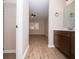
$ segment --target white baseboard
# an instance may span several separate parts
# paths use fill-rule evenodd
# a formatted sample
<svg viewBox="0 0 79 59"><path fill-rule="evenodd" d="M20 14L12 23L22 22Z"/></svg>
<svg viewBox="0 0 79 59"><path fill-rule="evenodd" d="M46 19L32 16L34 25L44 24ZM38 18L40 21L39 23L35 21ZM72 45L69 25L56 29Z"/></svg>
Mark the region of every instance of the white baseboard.
<svg viewBox="0 0 79 59"><path fill-rule="evenodd" d="M16 53L16 50L4 50L3 53Z"/></svg>
<svg viewBox="0 0 79 59"><path fill-rule="evenodd" d="M52 48L56 46L53 45L48 45L48 48Z"/></svg>
<svg viewBox="0 0 79 59"><path fill-rule="evenodd" d="M29 44L25 51L23 57L23 59L25 59L25 58L27 54L29 49Z"/></svg>

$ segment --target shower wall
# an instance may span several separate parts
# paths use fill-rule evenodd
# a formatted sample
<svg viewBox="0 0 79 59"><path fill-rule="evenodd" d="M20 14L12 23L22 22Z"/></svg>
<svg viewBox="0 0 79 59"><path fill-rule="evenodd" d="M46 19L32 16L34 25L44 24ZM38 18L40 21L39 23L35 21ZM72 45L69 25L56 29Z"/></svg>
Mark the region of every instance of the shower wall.
<svg viewBox="0 0 79 59"><path fill-rule="evenodd" d="M34 34L37 35L43 35L47 34L48 30L47 31L48 19L48 5L49 7L48 2L49 4L48 0L30 0L30 11L28 12L30 12L29 16L30 22L30 35Z"/></svg>

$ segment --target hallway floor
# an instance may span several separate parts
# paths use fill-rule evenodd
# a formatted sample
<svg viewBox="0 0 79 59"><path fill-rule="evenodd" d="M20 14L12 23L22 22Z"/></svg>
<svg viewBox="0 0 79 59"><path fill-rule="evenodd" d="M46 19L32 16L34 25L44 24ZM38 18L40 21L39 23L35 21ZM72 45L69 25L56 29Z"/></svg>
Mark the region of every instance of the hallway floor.
<svg viewBox="0 0 79 59"><path fill-rule="evenodd" d="M48 41L46 37L44 36L30 36L30 50L29 54L28 59L67 59L64 55L59 52L56 48L48 48Z"/></svg>
<svg viewBox="0 0 79 59"><path fill-rule="evenodd" d="M56 48L48 48L48 41L46 37L44 36L30 36L30 43L29 54L28 59L67 59L64 55L59 52ZM15 53L12 53L8 54L4 54L3 56L4 58L2 59L16 59L16 54ZM26 59L26 58L25 57L25 59Z"/></svg>

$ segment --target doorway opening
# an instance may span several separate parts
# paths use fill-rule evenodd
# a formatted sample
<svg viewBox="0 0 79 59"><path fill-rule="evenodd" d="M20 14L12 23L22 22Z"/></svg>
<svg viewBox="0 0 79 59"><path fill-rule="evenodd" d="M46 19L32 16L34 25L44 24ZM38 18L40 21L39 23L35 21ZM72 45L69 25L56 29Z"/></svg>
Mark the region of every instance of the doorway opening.
<svg viewBox="0 0 79 59"><path fill-rule="evenodd" d="M30 50L31 52L29 53L30 54L28 59L30 58L37 58L37 59L42 57L39 57L39 56L41 56L41 54L43 51L46 52L44 50L48 48L48 14L49 13L48 10L49 10L49 7L48 7L49 6L49 1L48 0L31 0L29 1L29 46L30 46ZM45 55L44 53L43 55ZM33 56L34 55L34 57ZM35 56L37 56L35 57ZM38 57L37 57L38 56Z"/></svg>
<svg viewBox="0 0 79 59"><path fill-rule="evenodd" d="M53 59L51 58L56 59L65 59L65 57L55 48L48 48L48 24L49 10L49 0L30 0L29 3L29 52L28 59Z"/></svg>

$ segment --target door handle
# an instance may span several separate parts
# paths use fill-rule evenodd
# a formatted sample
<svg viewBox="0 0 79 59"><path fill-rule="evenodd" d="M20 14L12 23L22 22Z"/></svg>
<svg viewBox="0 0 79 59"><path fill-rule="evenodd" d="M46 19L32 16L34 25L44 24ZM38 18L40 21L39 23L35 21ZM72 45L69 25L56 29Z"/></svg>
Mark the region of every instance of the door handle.
<svg viewBox="0 0 79 59"><path fill-rule="evenodd" d="M18 25L16 25L16 28L18 28Z"/></svg>

